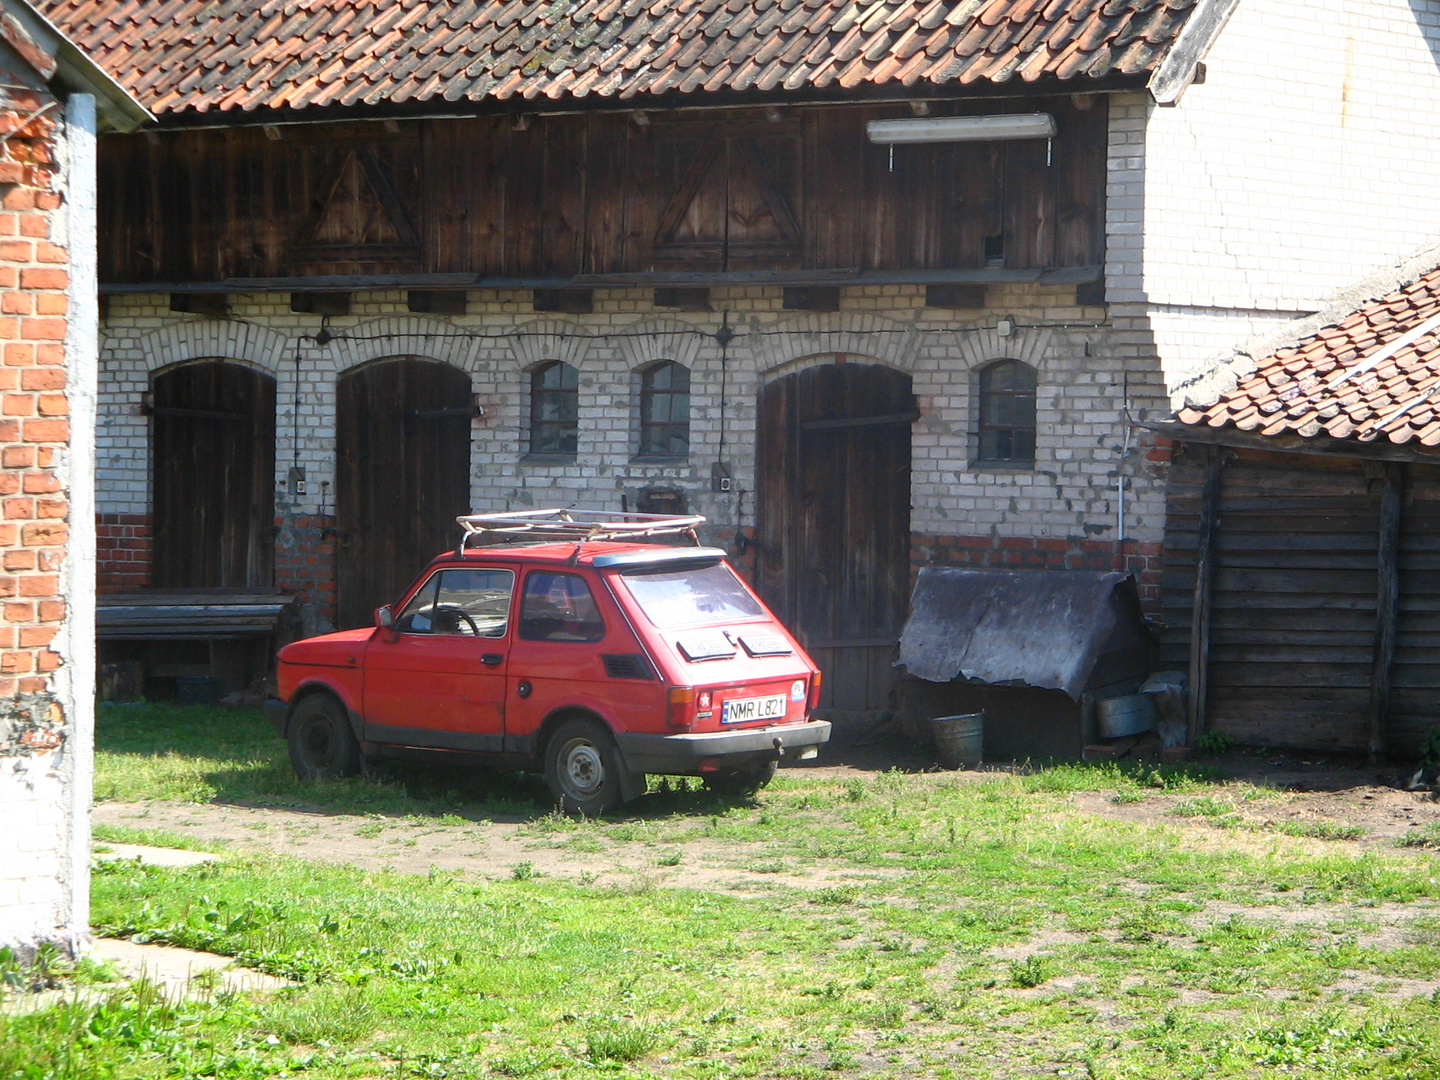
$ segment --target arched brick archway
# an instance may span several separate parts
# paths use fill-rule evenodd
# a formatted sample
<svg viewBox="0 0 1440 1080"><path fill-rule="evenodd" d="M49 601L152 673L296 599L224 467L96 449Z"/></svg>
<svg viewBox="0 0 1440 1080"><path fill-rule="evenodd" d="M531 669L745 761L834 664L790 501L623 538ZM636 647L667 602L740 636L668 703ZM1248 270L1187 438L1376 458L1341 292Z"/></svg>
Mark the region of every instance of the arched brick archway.
<svg viewBox="0 0 1440 1080"><path fill-rule="evenodd" d="M838 713L865 713L887 708L894 683L893 649L906 613L909 577L911 425L916 413L910 375L866 358L836 355L827 362L809 363L761 386L757 414L757 585L768 603L804 644L825 673L821 705Z"/></svg>

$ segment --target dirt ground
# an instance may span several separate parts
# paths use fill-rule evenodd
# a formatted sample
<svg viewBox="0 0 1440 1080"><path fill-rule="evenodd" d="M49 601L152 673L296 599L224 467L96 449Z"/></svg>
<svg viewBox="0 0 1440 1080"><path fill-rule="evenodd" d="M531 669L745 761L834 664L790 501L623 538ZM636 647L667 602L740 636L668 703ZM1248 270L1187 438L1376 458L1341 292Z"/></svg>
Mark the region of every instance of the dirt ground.
<svg viewBox="0 0 1440 1080"><path fill-rule="evenodd" d="M95 808L96 823L168 831L233 851L269 852L408 873L428 873L432 868L501 879L522 873L617 885L690 886L744 891L775 886L818 888L886 876L881 872L793 865L779 852L714 842L693 835L666 844L662 830L646 830L662 838L618 841L601 830L547 830L531 816L443 822L432 818L353 814L313 809L239 805L105 802ZM1353 838L1312 840L1339 848L1394 847L1408 833L1434 825L1440 832L1440 803L1427 792L1402 791L1391 786L1399 771L1302 755L1235 753L1214 761L1230 778L1199 795L1149 791L1138 801L1116 801L1109 792L1074 795L1075 805L1087 813L1134 822L1163 824L1196 834L1197 843L1217 836L1216 822L1263 832L1362 830ZM940 771L931 756L913 745L864 739L844 739L821 763L789 765L797 774L845 780L893 768L913 774ZM1005 765L957 774L976 781Z"/></svg>

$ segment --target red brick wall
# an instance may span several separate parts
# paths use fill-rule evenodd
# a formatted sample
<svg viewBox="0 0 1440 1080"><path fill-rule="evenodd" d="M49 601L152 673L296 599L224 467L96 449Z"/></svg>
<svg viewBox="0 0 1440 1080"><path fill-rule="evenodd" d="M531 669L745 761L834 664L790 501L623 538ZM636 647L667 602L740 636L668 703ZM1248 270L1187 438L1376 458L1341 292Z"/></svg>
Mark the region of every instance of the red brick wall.
<svg viewBox="0 0 1440 1080"><path fill-rule="evenodd" d="M335 519L327 514L288 518L276 517L276 524L279 530L274 557L274 584L285 592L299 597L302 605L309 606L319 615L333 622L337 616Z"/></svg>
<svg viewBox="0 0 1440 1080"><path fill-rule="evenodd" d="M2 620L0 624L0 697L45 692L61 657L49 647L66 613L60 580L68 539L68 498L56 468L70 437L64 343L67 329L68 253L52 242L62 197L52 188L53 142L57 122L49 116L20 122L51 99L12 89L8 111L0 111L0 135L7 139L0 151L0 359L0 543Z"/></svg>
<svg viewBox="0 0 1440 1080"><path fill-rule="evenodd" d="M913 533L911 548L912 569L928 566L983 567L1024 569L1121 570L1133 573L1138 584L1142 605L1146 611L1158 611L1163 560L1163 546L1160 542L1108 541L1088 539L1014 537L928 536Z"/></svg>
<svg viewBox="0 0 1440 1080"><path fill-rule="evenodd" d="M151 579L151 520L149 515L127 514L97 514L97 590L102 593L149 587Z"/></svg>

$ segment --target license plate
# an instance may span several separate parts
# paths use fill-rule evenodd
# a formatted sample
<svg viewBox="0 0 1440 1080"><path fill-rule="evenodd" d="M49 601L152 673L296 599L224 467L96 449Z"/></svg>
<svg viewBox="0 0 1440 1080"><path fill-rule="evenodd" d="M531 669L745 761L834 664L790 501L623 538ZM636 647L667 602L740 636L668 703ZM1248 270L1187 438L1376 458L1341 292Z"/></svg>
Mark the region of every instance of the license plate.
<svg viewBox="0 0 1440 1080"><path fill-rule="evenodd" d="M722 712L722 723L730 724L769 719L779 719L785 716L787 705L786 696L782 694L763 697L739 699L734 699L724 702Z"/></svg>

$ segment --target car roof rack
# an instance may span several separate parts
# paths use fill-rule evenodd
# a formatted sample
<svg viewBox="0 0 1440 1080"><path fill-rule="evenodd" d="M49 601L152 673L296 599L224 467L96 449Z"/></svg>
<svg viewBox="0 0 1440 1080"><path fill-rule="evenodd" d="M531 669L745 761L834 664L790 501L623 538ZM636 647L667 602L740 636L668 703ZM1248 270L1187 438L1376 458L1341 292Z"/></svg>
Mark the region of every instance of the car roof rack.
<svg viewBox="0 0 1440 1080"><path fill-rule="evenodd" d="M456 520L463 530L459 552L463 552L474 538L492 537L504 542L527 540L535 542L558 541L582 542L607 540L636 541L667 535L687 535L698 544L695 529L707 519L699 515L680 516L672 515L555 508L548 509L459 516Z"/></svg>

